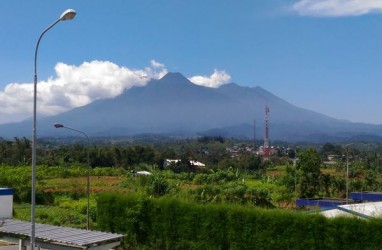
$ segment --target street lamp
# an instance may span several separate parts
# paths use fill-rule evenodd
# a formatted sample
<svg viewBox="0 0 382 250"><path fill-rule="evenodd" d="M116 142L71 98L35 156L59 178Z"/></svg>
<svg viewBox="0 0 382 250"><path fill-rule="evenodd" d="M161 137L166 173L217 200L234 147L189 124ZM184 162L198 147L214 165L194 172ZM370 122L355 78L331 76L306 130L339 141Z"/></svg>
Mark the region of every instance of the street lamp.
<svg viewBox="0 0 382 250"><path fill-rule="evenodd" d="M32 143L32 173L31 208L31 240L30 238L31 249L34 250L35 244L35 201L36 179L36 143L37 145L36 138L36 117L37 95L37 55L40 42L42 38L45 33L59 22L61 21L70 20L74 18L76 14L76 11L72 9L68 9L62 13L60 17L43 31L38 39L35 49L34 60L34 88L33 111L33 120Z"/></svg>
<svg viewBox="0 0 382 250"><path fill-rule="evenodd" d="M348 204L349 194L349 146L354 144L355 143L345 144L346 150L346 204Z"/></svg>
<svg viewBox="0 0 382 250"><path fill-rule="evenodd" d="M54 126L56 128L64 128L83 134L87 139L87 145L88 143L87 152L87 163L88 167L87 172L87 230L89 230L89 210L90 204L89 200L90 196L90 162L89 153L90 141L88 136L85 132L68 127L61 124L56 123Z"/></svg>

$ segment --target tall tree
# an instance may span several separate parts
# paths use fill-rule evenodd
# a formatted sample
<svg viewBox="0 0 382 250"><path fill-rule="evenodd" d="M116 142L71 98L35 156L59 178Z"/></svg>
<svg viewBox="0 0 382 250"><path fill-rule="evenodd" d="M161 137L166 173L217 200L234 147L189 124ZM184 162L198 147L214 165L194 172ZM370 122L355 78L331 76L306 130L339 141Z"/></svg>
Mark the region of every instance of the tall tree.
<svg viewBox="0 0 382 250"><path fill-rule="evenodd" d="M300 197L305 198L313 198L318 193L319 189L319 183L320 171L321 159L319 154L314 148L309 148L308 150L300 152L298 158L297 165L297 169L301 171L301 176L299 180L300 190Z"/></svg>

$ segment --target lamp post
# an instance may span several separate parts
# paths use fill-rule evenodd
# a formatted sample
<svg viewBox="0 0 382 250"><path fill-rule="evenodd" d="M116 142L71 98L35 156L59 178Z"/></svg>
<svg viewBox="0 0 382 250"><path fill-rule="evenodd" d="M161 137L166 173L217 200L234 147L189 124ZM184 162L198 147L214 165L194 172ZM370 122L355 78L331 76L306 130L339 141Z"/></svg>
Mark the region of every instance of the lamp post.
<svg viewBox="0 0 382 250"><path fill-rule="evenodd" d="M70 20L74 18L76 14L76 11L72 9L67 9L69 10L64 11L58 19L44 30L39 37L35 48L34 61L34 91L33 96L34 94L33 105L33 120L32 143L32 173L31 208L31 236L30 241L31 249L34 250L35 246L35 201L36 179L36 143L37 145L36 138L36 117L37 95L37 57L38 49L40 42L42 38L45 33L59 22L61 21Z"/></svg>
<svg viewBox="0 0 382 250"><path fill-rule="evenodd" d="M346 150L346 204L348 204L349 194L349 146L354 144L355 143L345 144Z"/></svg>
<svg viewBox="0 0 382 250"><path fill-rule="evenodd" d="M90 160L89 153L90 141L88 136L85 132L75 129L65 126L62 124L55 123L54 126L56 128L65 128L82 134L86 137L88 146L87 149L87 167L88 165L87 172L87 230L89 230L89 214L90 200L89 202L90 196Z"/></svg>
<svg viewBox="0 0 382 250"><path fill-rule="evenodd" d="M349 151L347 146L346 151L346 204L348 204L349 192L349 162L348 155Z"/></svg>

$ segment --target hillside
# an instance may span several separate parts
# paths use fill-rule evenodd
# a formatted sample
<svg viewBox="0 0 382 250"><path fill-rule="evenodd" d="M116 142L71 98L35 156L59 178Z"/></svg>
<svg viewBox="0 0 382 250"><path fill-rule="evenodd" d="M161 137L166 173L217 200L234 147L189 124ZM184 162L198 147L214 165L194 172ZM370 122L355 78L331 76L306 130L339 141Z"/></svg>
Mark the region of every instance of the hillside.
<svg viewBox="0 0 382 250"><path fill-rule="evenodd" d="M261 139L263 132L264 106L268 105L270 109L270 132L271 140L301 141L317 141L350 140L354 138L366 138L377 141L382 134L382 126L356 123L335 119L324 115L295 106L259 87L243 87L233 83L224 85L218 88L211 88L195 85L179 73L169 73L160 80L152 80L145 86L131 88L115 98L98 100L85 106L81 107L53 116L38 118L38 137L73 135L72 132L63 130L58 131L52 127L53 123L61 123L85 132L91 136L126 136L140 134L157 134L187 136L206 135L210 134L236 137L253 138L253 124L256 119L256 134ZM0 136L6 138L17 136L24 136L29 137L31 133L31 120L18 123L0 125Z"/></svg>

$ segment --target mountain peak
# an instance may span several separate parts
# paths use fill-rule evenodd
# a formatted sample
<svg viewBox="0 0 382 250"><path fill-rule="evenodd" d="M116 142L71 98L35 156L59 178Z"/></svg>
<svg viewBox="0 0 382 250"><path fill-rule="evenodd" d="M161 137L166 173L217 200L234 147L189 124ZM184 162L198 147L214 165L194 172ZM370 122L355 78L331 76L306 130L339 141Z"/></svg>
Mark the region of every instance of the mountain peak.
<svg viewBox="0 0 382 250"><path fill-rule="evenodd" d="M149 133L158 134L190 136L209 135L224 135L230 137L253 138L254 130L253 121L260 121L256 134L264 127L261 122L264 118L264 107L266 103L271 109L270 123L272 127L271 136L272 140L301 141L351 141L359 137L363 141L366 135L373 135L379 142L382 135L382 125L355 124L334 119L318 113L297 107L274 95L261 87L242 87L234 83L223 85L218 88L209 88L194 84L180 73L169 73L160 79L152 79L146 86L138 86L128 89L122 94L113 98L99 100L84 106L57 115L40 118L39 123L41 137L58 136L51 124L57 121L67 121L79 128L86 129L90 136L126 136ZM4 138L22 137L28 135L30 127L30 119L22 122L0 125L0 136Z"/></svg>
<svg viewBox="0 0 382 250"><path fill-rule="evenodd" d="M178 72L170 72L168 73L163 77L159 80L165 81L172 82L182 82L186 81L189 82L189 80L180 73Z"/></svg>

